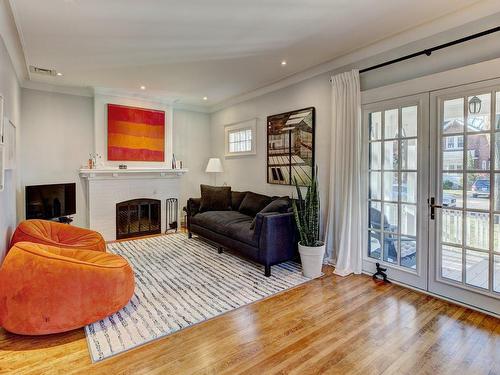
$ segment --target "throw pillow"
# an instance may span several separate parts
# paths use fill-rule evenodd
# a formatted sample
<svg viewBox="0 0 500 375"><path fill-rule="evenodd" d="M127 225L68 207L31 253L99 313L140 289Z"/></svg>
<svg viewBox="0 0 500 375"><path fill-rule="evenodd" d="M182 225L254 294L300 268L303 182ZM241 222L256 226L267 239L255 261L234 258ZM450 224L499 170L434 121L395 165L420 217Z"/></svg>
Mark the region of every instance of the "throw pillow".
<svg viewBox="0 0 500 375"><path fill-rule="evenodd" d="M239 211L239 208L241 204L247 193L248 192L241 192L233 191L231 192L232 200L232 210Z"/></svg>
<svg viewBox="0 0 500 375"><path fill-rule="evenodd" d="M283 197L275 199L271 202L260 211L259 213L267 213L271 212L284 213L288 212L291 203L289 197ZM251 224L250 229L254 229L255 227L256 222L256 218L254 218Z"/></svg>
<svg viewBox="0 0 500 375"><path fill-rule="evenodd" d="M209 211L222 211L231 210L231 187L226 186L218 187L219 186L200 185L201 193L200 212Z"/></svg>
<svg viewBox="0 0 500 375"><path fill-rule="evenodd" d="M266 206L271 202L272 198L264 195L258 194L252 192L248 192L241 203L239 208L239 212L249 216L255 216L259 212Z"/></svg>

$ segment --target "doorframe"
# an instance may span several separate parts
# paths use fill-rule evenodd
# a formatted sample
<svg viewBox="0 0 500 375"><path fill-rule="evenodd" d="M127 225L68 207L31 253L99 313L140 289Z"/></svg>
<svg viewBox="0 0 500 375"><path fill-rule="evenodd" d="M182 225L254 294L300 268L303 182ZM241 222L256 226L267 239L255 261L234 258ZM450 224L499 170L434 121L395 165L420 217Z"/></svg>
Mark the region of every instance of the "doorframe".
<svg viewBox="0 0 500 375"><path fill-rule="evenodd" d="M408 268L368 256L369 225L368 220L364 220L361 226L363 233L367 234L363 248L362 271L375 273L377 262L386 267L389 278L394 279L422 290L428 290L428 249L427 229L428 223L428 206L427 202L429 173L427 168L428 162L429 128L429 93L424 93L363 104L362 112L363 123L362 130L363 143L362 162L363 177L362 182L362 191L365 211L369 210L368 196L369 190L369 168L368 164L369 146L369 138L368 117L370 113L387 109L418 105L418 112L417 123L418 128L417 137L417 153L418 157L417 170L417 231L416 235L417 243L417 266L416 270ZM400 261L401 255L398 251L398 258ZM420 251L423 247L424 251Z"/></svg>

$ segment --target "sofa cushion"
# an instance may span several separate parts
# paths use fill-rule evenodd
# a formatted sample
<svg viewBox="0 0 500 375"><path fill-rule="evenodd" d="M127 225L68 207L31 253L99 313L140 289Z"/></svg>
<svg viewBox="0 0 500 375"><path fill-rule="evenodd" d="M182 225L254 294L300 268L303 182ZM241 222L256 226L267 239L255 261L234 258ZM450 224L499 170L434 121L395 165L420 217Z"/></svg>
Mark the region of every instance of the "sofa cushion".
<svg viewBox="0 0 500 375"><path fill-rule="evenodd" d="M191 218L191 223L211 230L220 234L224 234L224 235L228 233L228 225L241 222L248 222L248 225L250 225L252 218L237 211L208 211L206 212L198 213Z"/></svg>
<svg viewBox="0 0 500 375"><path fill-rule="evenodd" d="M239 211L239 208L241 204L247 193L248 192L241 192L233 191L231 192L232 204L232 209L236 211Z"/></svg>
<svg viewBox="0 0 500 375"><path fill-rule="evenodd" d="M259 213L266 213L273 212L282 213L286 213L291 205L289 197L285 196L286 197L281 197L277 198L272 201L262 209ZM251 224L250 229L254 229L256 222L256 218L254 218Z"/></svg>
<svg viewBox="0 0 500 375"><path fill-rule="evenodd" d="M252 192L248 192L242 202L238 210L242 213L253 217L272 201L272 198L264 195L258 194Z"/></svg>
<svg viewBox="0 0 500 375"><path fill-rule="evenodd" d="M201 191L201 197L200 210L201 212L208 211L220 211L231 210L231 187L225 186L220 187L205 185L200 185Z"/></svg>

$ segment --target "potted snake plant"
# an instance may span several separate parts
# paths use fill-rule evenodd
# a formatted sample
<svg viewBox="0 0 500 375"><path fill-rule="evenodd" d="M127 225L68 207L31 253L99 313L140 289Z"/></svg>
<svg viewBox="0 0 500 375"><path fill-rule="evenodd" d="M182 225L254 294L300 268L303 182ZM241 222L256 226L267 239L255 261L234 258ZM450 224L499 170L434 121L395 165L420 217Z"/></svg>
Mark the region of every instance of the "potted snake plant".
<svg viewBox="0 0 500 375"><path fill-rule="evenodd" d="M307 193L304 199L296 178L294 182L297 190L297 199L292 201L293 211L299 235L300 241L298 245L302 266L304 276L311 278L315 278L321 276L322 272L322 268L325 251L325 243L320 240L319 227L319 217L320 203L318 190L317 169L314 174L311 183L307 188Z"/></svg>

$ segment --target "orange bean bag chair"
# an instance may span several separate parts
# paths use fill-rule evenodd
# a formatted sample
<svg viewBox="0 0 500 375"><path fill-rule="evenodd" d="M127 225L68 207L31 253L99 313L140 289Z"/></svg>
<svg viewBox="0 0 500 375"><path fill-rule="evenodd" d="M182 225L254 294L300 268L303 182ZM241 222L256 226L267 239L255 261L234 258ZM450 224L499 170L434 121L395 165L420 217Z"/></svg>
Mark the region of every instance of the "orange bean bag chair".
<svg viewBox="0 0 500 375"><path fill-rule="evenodd" d="M134 292L134 277L132 269L126 260L120 256L108 253L88 250L70 249L19 241L8 253L0 269L0 326L13 333L27 335L41 335L62 332L78 328L99 320L117 311L127 304Z"/></svg>
<svg viewBox="0 0 500 375"><path fill-rule="evenodd" d="M98 232L52 221L42 220L34 219L36 220L26 220L20 223L15 231L11 240L10 247L14 246L16 243L24 241L68 248L79 248L89 250L102 251L106 251L106 247L104 239Z"/></svg>

